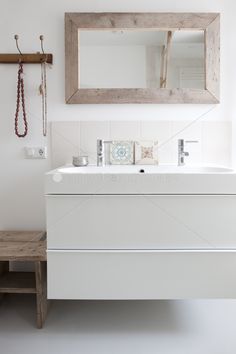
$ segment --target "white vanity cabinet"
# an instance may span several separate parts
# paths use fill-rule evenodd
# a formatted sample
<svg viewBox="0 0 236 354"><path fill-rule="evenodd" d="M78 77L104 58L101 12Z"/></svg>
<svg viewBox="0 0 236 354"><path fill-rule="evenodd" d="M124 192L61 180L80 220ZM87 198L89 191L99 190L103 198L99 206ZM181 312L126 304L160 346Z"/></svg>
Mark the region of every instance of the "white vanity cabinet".
<svg viewBox="0 0 236 354"><path fill-rule="evenodd" d="M236 256L235 251L199 250L49 250L48 255L48 292L49 298L56 299L175 299L198 298L236 298L236 293L235 277L236 273Z"/></svg>
<svg viewBox="0 0 236 354"><path fill-rule="evenodd" d="M174 299L197 298L236 298L236 194L180 194L176 193L168 194L94 194L64 193L58 193L55 186L50 194L50 186L46 191L47 215L48 265L48 297L52 299ZM61 182L60 178L54 174L55 183ZM46 179L52 183L52 176L48 175Z"/></svg>
<svg viewBox="0 0 236 354"><path fill-rule="evenodd" d="M175 195L47 195L47 218L48 248L63 250L106 250L113 249L124 250L193 249L219 249L236 248L236 196Z"/></svg>

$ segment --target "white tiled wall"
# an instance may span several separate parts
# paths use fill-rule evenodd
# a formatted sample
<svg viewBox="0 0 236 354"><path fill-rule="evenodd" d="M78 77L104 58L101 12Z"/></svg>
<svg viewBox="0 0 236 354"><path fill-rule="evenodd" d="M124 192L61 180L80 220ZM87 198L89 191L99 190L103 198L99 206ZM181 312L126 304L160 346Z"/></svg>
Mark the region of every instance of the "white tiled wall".
<svg viewBox="0 0 236 354"><path fill-rule="evenodd" d="M101 121L61 122L51 122L51 140L52 162L54 168L72 162L72 156L79 154L89 156L89 161L92 165L96 163L96 138L112 140L158 140L159 144L159 160L161 164L165 164L177 163L177 141L180 137L186 140L186 149L189 153L189 157L186 158L186 163L191 164L215 164L229 166L231 165L231 122L212 121L208 122L172 121ZM187 141L198 141L192 143Z"/></svg>
<svg viewBox="0 0 236 354"><path fill-rule="evenodd" d="M202 157L203 163L207 164L208 163L217 163L223 165L231 165L231 138L232 140L231 133L231 122L226 123L218 121L219 122L202 122L202 151L203 149Z"/></svg>
<svg viewBox="0 0 236 354"><path fill-rule="evenodd" d="M58 166L58 164L63 164L67 161L71 161L71 156L78 154L80 150L80 124L77 122L56 122L51 124L51 141L52 143L51 148L52 158L52 162L54 166Z"/></svg>

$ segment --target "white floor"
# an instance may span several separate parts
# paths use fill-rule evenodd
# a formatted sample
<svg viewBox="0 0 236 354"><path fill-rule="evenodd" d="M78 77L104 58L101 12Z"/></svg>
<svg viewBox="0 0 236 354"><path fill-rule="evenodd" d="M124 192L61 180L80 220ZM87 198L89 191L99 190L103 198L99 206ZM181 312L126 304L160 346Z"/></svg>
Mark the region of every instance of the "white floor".
<svg viewBox="0 0 236 354"><path fill-rule="evenodd" d="M150 354L154 353L169 354L236 354L236 300L180 301L103 301L99 302L91 301L54 301L51 306L44 329L38 331L35 327L35 315L34 298L30 295L7 295L0 303L0 354L42 354L47 353L54 354L71 354L75 353L88 354L127 354Z"/></svg>

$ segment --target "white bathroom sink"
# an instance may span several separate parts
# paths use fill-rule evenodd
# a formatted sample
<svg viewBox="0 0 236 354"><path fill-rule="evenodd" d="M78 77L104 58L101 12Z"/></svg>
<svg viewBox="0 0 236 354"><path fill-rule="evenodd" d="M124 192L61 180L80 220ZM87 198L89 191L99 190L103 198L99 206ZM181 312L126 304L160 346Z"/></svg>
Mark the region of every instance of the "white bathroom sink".
<svg viewBox="0 0 236 354"><path fill-rule="evenodd" d="M46 185L45 183L46 194L236 194L236 176L235 171L227 167L213 166L188 166L162 165L154 166L148 165L110 166L98 167L93 165L85 167L75 167L68 165L51 171L46 174Z"/></svg>
<svg viewBox="0 0 236 354"><path fill-rule="evenodd" d="M198 173L226 173L233 172L233 170L229 168L225 167L217 166L190 166L160 165L156 166L150 165L135 165L117 166L111 165L100 167L95 166L91 165L86 167L76 167L70 166L64 167L57 169L57 173L68 174L101 174L99 173L106 174L135 174L139 173L158 174L166 174Z"/></svg>

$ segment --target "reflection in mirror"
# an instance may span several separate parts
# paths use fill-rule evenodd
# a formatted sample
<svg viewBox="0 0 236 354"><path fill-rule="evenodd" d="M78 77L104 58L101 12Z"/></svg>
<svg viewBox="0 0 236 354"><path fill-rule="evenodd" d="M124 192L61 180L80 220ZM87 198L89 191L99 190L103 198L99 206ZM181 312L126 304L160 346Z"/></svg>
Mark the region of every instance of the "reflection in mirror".
<svg viewBox="0 0 236 354"><path fill-rule="evenodd" d="M94 88L190 88L205 89L205 60L204 31L186 31L182 30L173 32L169 31L118 30L88 31L79 31L79 56L80 68L79 76L80 88L88 89Z"/></svg>

